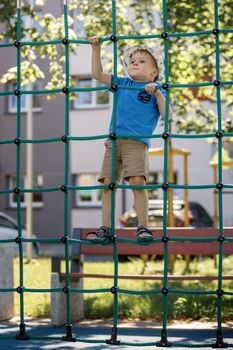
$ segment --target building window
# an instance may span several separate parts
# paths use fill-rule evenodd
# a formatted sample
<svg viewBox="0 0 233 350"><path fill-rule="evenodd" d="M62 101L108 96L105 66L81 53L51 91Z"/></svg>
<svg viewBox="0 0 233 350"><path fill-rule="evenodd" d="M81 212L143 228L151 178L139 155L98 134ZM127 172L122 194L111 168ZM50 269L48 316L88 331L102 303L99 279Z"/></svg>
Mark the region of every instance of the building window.
<svg viewBox="0 0 233 350"><path fill-rule="evenodd" d="M80 92L76 93L78 94L77 98L74 102L74 107L75 109L96 108L105 108L109 106L110 99L109 98L109 91L107 90L102 90L98 91L94 91ZM78 87L83 88L90 88L102 86L104 85L95 80L90 78L84 78L78 80Z"/></svg>
<svg viewBox="0 0 233 350"><path fill-rule="evenodd" d="M33 208L43 207L43 195L41 192L37 192L32 194L32 202ZM37 175L33 177L33 189L41 189L43 186L43 176L41 175ZM14 193L10 193L9 198L9 207L12 208L16 208L17 206L17 198L15 194ZM9 189L14 189L16 186L16 176L11 174L8 178L8 185ZM20 195L22 208L26 208L26 198L25 193L21 193ZM26 176L21 176L21 182L20 187L22 188L26 188Z"/></svg>
<svg viewBox="0 0 233 350"><path fill-rule="evenodd" d="M101 190L99 189L90 190L88 189L81 189L76 191L76 198L75 202L78 207L100 207L101 205ZM98 178L97 174L81 174L76 176L75 181L75 185L78 186L85 186L83 187L90 186L94 186L98 185L97 176Z"/></svg>
<svg viewBox="0 0 233 350"><path fill-rule="evenodd" d="M33 101L33 112L38 112L42 111L42 102L41 95L34 94L32 95ZM14 95L9 95L8 102L8 112L11 113L16 113L17 111L17 97ZM23 95L25 94L21 95L21 112L27 112L28 110L28 96L30 95ZM34 84L33 82L33 90L39 90L40 86L39 82L35 82ZM9 85L9 91L13 91L16 89L16 85L17 84L13 83ZM26 91L27 87L22 85L21 90Z"/></svg>

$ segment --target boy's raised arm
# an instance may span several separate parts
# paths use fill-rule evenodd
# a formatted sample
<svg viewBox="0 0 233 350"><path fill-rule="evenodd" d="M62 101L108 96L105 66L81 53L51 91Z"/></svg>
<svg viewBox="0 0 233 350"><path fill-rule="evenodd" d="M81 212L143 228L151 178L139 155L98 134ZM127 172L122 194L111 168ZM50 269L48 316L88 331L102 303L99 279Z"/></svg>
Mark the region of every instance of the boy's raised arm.
<svg viewBox="0 0 233 350"><path fill-rule="evenodd" d="M150 83L146 85L145 86L144 88L146 92L153 94L156 98L158 106L159 111L161 116L164 117L165 115L165 98L160 90L157 89L155 84L154 83ZM169 106L169 114L170 118L172 114L172 109L170 105Z"/></svg>
<svg viewBox="0 0 233 350"><path fill-rule="evenodd" d="M103 72L103 70L101 60L101 45L100 40L101 38L97 36L89 38L92 48L92 77L104 84L109 85L111 84L111 75Z"/></svg>

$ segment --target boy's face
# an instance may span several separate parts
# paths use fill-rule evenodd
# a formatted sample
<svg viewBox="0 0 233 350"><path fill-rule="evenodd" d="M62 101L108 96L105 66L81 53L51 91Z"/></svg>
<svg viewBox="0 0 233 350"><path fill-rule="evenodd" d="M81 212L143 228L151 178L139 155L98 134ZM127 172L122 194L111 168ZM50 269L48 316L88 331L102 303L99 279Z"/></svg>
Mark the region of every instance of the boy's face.
<svg viewBox="0 0 233 350"><path fill-rule="evenodd" d="M153 57L146 51L140 50L133 53L130 59L128 70L128 73L131 78L136 81L143 82L154 82L159 73L156 63Z"/></svg>

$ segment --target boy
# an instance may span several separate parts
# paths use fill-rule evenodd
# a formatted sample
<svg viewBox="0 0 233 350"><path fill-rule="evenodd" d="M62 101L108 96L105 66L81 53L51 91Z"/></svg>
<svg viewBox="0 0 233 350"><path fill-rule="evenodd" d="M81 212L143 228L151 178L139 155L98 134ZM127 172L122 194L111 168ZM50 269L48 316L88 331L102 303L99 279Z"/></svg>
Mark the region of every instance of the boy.
<svg viewBox="0 0 233 350"><path fill-rule="evenodd" d="M125 63L128 70L129 77L117 77L117 85L129 86L143 89L145 91L117 89L117 95L116 135L121 137L116 139L116 183L120 182L122 175L127 182L131 185L146 185L146 181L148 174L148 149L151 141L147 138L134 138L134 136L147 135L153 133L158 121L160 115L164 116L165 112L165 104L164 91L157 90L155 81L161 78L163 63L158 54L152 49L145 45L138 45L128 49L125 54ZM137 239L141 241L153 240L153 234L148 228L148 197L146 189L133 189L135 208L138 218L138 227L136 233ZM87 239L95 241L105 241L112 238L111 228L111 189L104 189L102 195L102 226L95 232L91 232L87 234ZM113 77L103 71L101 60L101 48L100 37L96 36L89 39L92 47L92 77L106 85L111 85ZM112 140L107 140L105 144L106 149L101 173L98 181L106 185L111 184ZM110 134L112 131L112 120L110 126Z"/></svg>

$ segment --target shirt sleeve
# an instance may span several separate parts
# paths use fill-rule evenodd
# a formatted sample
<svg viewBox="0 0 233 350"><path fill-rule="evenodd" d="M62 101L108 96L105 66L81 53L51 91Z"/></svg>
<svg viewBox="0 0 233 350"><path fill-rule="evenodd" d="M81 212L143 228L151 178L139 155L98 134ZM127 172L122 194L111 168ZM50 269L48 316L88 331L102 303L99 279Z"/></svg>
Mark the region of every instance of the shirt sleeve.
<svg viewBox="0 0 233 350"><path fill-rule="evenodd" d="M117 77L117 85L128 85L128 82L129 78L125 77ZM111 76L111 85L113 84L113 80L114 76L112 74Z"/></svg>
<svg viewBox="0 0 233 350"><path fill-rule="evenodd" d="M160 90L164 97L166 98L167 91L165 89L161 88Z"/></svg>

